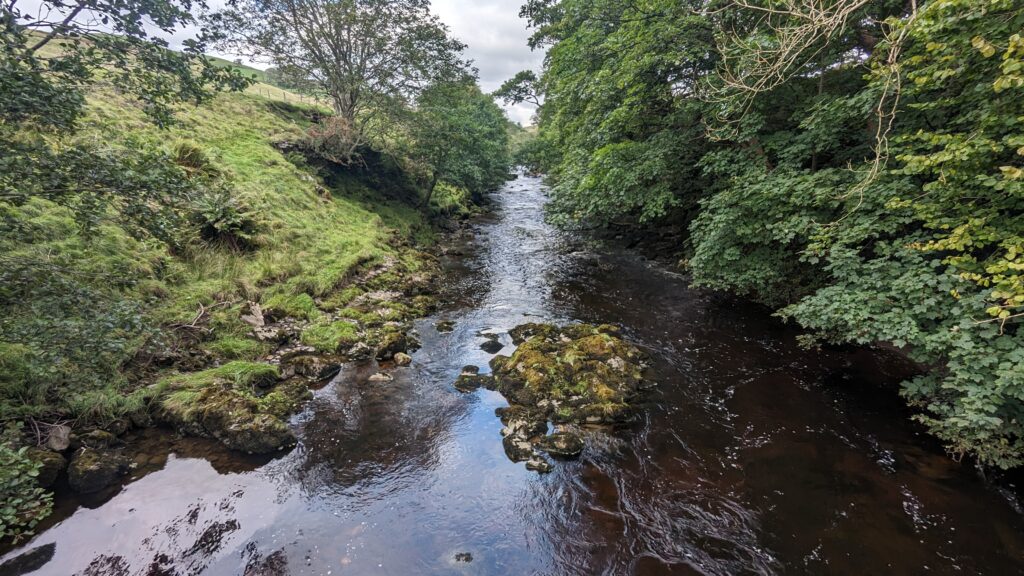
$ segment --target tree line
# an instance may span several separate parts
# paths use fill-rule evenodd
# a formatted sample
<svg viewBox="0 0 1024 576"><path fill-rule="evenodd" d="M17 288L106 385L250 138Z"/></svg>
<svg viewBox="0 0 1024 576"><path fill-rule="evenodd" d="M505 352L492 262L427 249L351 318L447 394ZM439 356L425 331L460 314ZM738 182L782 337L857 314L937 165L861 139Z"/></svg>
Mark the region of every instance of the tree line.
<svg viewBox="0 0 1024 576"><path fill-rule="evenodd" d="M921 375L902 383L902 395L956 458L969 455L986 465L1012 468L1024 462L1024 132L1024 3L1017 0L530 0L520 11L533 27L531 46L548 48L542 72L521 72L498 92L510 102L538 102L539 137L524 149L524 161L548 173L552 186L551 216L562 224L591 227L631 221L638 227L683 222L690 230L682 253L695 285L738 293L772 306L779 317L805 328L805 344L890 342L925 367Z"/></svg>

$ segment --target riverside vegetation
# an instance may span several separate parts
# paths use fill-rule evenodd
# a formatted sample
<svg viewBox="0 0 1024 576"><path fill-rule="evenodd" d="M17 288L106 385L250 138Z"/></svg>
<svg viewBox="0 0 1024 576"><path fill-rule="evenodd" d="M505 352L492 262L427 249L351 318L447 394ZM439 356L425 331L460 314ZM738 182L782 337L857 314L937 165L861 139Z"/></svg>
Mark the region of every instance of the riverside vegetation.
<svg viewBox="0 0 1024 576"><path fill-rule="evenodd" d="M47 515L52 501L45 491L66 468L69 485L80 492L98 491L126 470L117 438L129 428L165 424L185 433L213 437L232 448L252 452L276 451L295 443L286 421L309 395L309 384L330 376L342 360L369 356L398 361L415 345L409 322L432 308L433 246L441 224L470 214L484 192L506 180L509 170L508 122L500 108L477 88L472 72L458 56L462 48L421 2L394 3L405 19L436 35L451 65L442 69L417 66L409 52L405 68L387 74L403 86L379 95L360 78L331 88L374 94L374 106L341 118L334 109L269 100L243 92L253 81L236 68L201 55L217 34L210 27L175 53L140 24L145 20L165 31L198 22L199 5L175 0L133 0L127 3L89 3L114 34L98 32L73 12L60 22L37 21L14 2L3 7L0 82L0 417L6 429L0 447L0 535L17 538ZM373 10L354 4L342 18L372 16ZM330 95L310 90L316 100L331 101ZM376 34L403 33L393 26ZM352 126L370 116L372 124Z"/></svg>
<svg viewBox="0 0 1024 576"><path fill-rule="evenodd" d="M901 394L955 458L970 456L983 465L1010 469L1024 462L1024 29L1024 4L1016 0L832 0L824 2L737 0L707 1L529 0L520 12L533 26L532 46L548 48L543 71L516 74L499 92L509 102L538 102L539 136L522 150L522 160L547 173L553 190L552 218L561 224L589 228L682 228L673 251L696 285L741 294L772 307L779 317L804 327L806 345L889 343L922 365L921 375L903 382Z"/></svg>

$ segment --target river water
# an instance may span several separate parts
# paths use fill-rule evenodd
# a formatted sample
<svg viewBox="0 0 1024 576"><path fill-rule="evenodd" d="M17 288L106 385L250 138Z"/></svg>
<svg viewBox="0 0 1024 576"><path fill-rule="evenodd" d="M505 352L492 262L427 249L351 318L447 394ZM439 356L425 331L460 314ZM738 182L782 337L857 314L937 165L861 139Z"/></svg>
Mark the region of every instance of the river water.
<svg viewBox="0 0 1024 576"><path fill-rule="evenodd" d="M90 500L60 499L56 523L3 558L0 574L105 575L552 574L1024 574L1024 519L1013 484L985 482L971 466L954 463L907 418L893 387L910 369L898 359L864 351L803 351L792 332L755 306L687 288L687 279L624 249L600 248L549 227L543 220L544 189L537 179L520 177L495 195L496 208L454 252L466 255L446 257L445 305L439 315L416 323L422 345L410 367L394 369L392 383L368 383L376 365L348 366L293 420L301 442L294 451L272 460L239 457L202 440L177 439L166 456L167 436L150 433L136 443L158 445L151 457L141 456L131 483ZM464 364L487 365L484 333L498 333L507 355L512 348L506 332L515 325L536 320L614 323L651 355L657 388L647 395L640 420L626 429L586 431L587 447L579 460L556 463L554 472L542 476L506 459L494 410L506 404L500 396L485 389L463 395L451 386ZM440 334L434 327L439 320L455 321L454 332Z"/></svg>

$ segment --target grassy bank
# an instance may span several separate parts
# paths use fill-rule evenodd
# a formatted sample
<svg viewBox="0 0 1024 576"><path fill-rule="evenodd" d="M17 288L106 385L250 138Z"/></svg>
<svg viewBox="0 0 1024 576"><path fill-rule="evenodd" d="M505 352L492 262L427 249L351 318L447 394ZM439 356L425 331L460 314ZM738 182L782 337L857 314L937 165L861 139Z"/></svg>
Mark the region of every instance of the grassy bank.
<svg viewBox="0 0 1024 576"><path fill-rule="evenodd" d="M252 337L252 327L240 319L250 302L314 326L301 340L322 343L333 313L365 289L353 287L361 272L386 264L409 275L419 269L422 255L406 245L406 239L429 244L434 236L425 213L375 188L357 175L334 175L329 189L320 173L297 155L283 153L274 144L300 138L314 109L303 105L288 105L249 94L222 94L208 105L180 110L177 126L161 131L146 120L141 110L114 94L101 91L92 93L80 137L108 147L158 148L220 174L232 190L233 202L253 220L255 232L247 249L200 242L175 250L159 242L137 238L112 215L86 233L75 221L73 210L37 198L19 206L1 204L6 222L23 233L6 235L0 241L8 259L51 262L61 270L57 283L73 283L81 298L60 304L61 321L73 337L107 339L86 347L65 335L64 350L40 350L29 341L0 343L0 415L7 421L31 418L49 422L70 420L78 426L104 425L139 410L152 400L160 372L187 370L191 357L196 368L237 360L256 361L277 345ZM43 297L24 303L25 317L7 317L5 323L25 321L29 332L32 316L53 317L54 303ZM439 194L434 209L450 210L461 196L451 189ZM52 286L66 296L67 286Z"/></svg>

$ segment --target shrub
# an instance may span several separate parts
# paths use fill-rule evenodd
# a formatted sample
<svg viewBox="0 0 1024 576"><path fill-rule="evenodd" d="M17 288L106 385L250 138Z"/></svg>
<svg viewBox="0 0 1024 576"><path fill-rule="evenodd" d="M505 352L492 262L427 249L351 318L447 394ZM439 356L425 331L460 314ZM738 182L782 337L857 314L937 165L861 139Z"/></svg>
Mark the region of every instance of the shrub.
<svg viewBox="0 0 1024 576"><path fill-rule="evenodd" d="M253 211L226 189L218 187L200 193L193 202L193 221L198 225L201 238L208 243L226 246L235 250L252 250L258 246L257 237L260 229L260 225Z"/></svg>
<svg viewBox="0 0 1024 576"><path fill-rule="evenodd" d="M42 464L27 457L27 448L15 449L5 443L0 443L0 538L11 538L16 542L22 538L31 535L33 529L39 521L48 516L52 509L52 495L37 485L36 479Z"/></svg>

